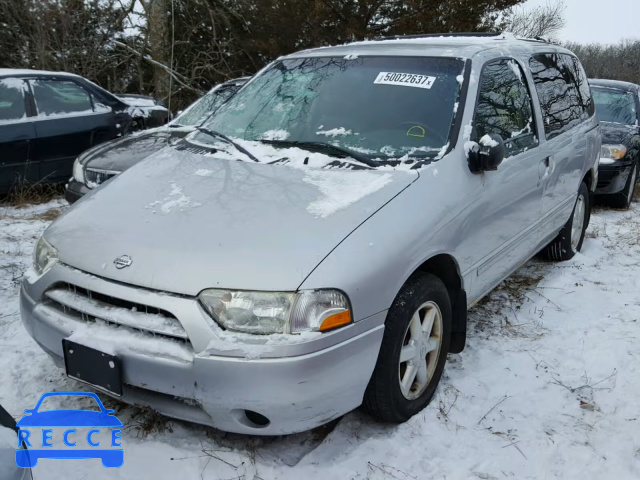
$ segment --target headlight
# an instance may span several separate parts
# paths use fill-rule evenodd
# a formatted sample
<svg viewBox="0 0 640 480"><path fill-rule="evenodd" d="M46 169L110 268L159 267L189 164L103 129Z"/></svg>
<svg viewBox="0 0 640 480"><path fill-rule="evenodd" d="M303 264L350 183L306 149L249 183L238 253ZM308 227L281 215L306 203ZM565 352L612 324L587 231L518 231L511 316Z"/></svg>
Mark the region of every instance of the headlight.
<svg viewBox="0 0 640 480"><path fill-rule="evenodd" d="M34 250L34 269L38 275L41 275L50 269L58 260L58 253L56 249L47 242L43 236L41 236Z"/></svg>
<svg viewBox="0 0 640 480"><path fill-rule="evenodd" d="M286 333L299 333L305 331L325 331L348 324L352 321L348 300L344 294L336 290L320 290L297 292L268 292L209 289L202 292L199 296L200 303L216 322L228 330L259 334Z"/></svg>
<svg viewBox="0 0 640 480"><path fill-rule="evenodd" d="M73 177L76 181L80 183L84 183L85 179L84 178L84 170L83 166L80 162L79 159L76 159L73 166Z"/></svg>
<svg viewBox="0 0 640 480"><path fill-rule="evenodd" d="M627 149L624 145L602 145L601 154L601 158L605 158L614 160L618 160L622 159L626 155Z"/></svg>

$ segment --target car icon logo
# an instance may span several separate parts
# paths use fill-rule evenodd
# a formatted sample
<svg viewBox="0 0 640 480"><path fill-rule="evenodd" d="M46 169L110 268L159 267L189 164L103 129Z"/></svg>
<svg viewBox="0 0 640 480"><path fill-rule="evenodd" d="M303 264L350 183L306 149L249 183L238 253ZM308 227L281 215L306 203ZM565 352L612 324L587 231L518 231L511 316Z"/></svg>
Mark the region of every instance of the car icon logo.
<svg viewBox="0 0 640 480"><path fill-rule="evenodd" d="M113 262L117 269L122 269L128 267L132 264L133 261L131 257L127 255L123 255L118 257Z"/></svg>
<svg viewBox="0 0 640 480"><path fill-rule="evenodd" d="M114 410L105 408L97 395L91 392L62 391L43 394L34 408L25 410L25 415L17 422L19 443L25 447L17 449L15 453L16 465L21 468L34 468L40 458L59 459L86 459L93 458L100 459L104 467L111 468L122 467L124 460L124 451L120 442L122 422L114 414ZM50 410L40 409L45 398L58 396L90 397L95 401L99 410L66 409ZM111 437L109 442L103 441L102 449L97 439L103 430ZM54 433L53 428L64 428L64 434L58 438ZM78 430L89 429L85 436Z"/></svg>

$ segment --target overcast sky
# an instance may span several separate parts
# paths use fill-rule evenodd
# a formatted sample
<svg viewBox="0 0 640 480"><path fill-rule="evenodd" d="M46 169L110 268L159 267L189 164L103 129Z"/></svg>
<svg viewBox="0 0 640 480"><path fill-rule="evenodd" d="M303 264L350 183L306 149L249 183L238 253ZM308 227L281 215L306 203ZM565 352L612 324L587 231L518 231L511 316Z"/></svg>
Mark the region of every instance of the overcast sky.
<svg viewBox="0 0 640 480"><path fill-rule="evenodd" d="M565 14L566 26L560 35L560 40L574 41L582 43L617 43L621 40L629 38L640 39L640 0L564 0L566 7ZM525 4L526 8L547 4L548 0L528 0Z"/></svg>

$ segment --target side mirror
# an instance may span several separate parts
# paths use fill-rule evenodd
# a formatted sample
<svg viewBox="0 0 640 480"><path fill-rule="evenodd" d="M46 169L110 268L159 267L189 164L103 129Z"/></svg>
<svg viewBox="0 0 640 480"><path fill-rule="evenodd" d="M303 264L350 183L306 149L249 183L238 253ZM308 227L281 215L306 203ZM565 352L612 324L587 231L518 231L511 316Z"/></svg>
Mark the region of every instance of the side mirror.
<svg viewBox="0 0 640 480"><path fill-rule="evenodd" d="M487 171L493 171L497 170L499 165L504 161L505 155L505 148L504 141L500 135L496 134L487 134L480 139L479 143L471 142L468 151L468 155L469 167L472 173L479 173Z"/></svg>

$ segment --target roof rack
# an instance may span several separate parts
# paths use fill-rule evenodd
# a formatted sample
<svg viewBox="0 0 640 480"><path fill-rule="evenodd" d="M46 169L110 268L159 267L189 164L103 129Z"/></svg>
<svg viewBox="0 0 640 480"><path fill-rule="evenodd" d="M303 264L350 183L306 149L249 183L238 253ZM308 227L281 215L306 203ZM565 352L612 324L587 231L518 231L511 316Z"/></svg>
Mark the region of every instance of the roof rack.
<svg viewBox="0 0 640 480"><path fill-rule="evenodd" d="M543 38L544 37L535 36L537 37L527 38L524 37L519 39L529 42L533 42L551 44L555 44L551 40Z"/></svg>
<svg viewBox="0 0 640 480"><path fill-rule="evenodd" d="M371 40L378 41L389 40L412 39L428 38L455 37L465 38L466 37L488 37L486 38L499 36L503 34L503 32L473 32L451 33L426 34L404 35L395 35L375 38Z"/></svg>

